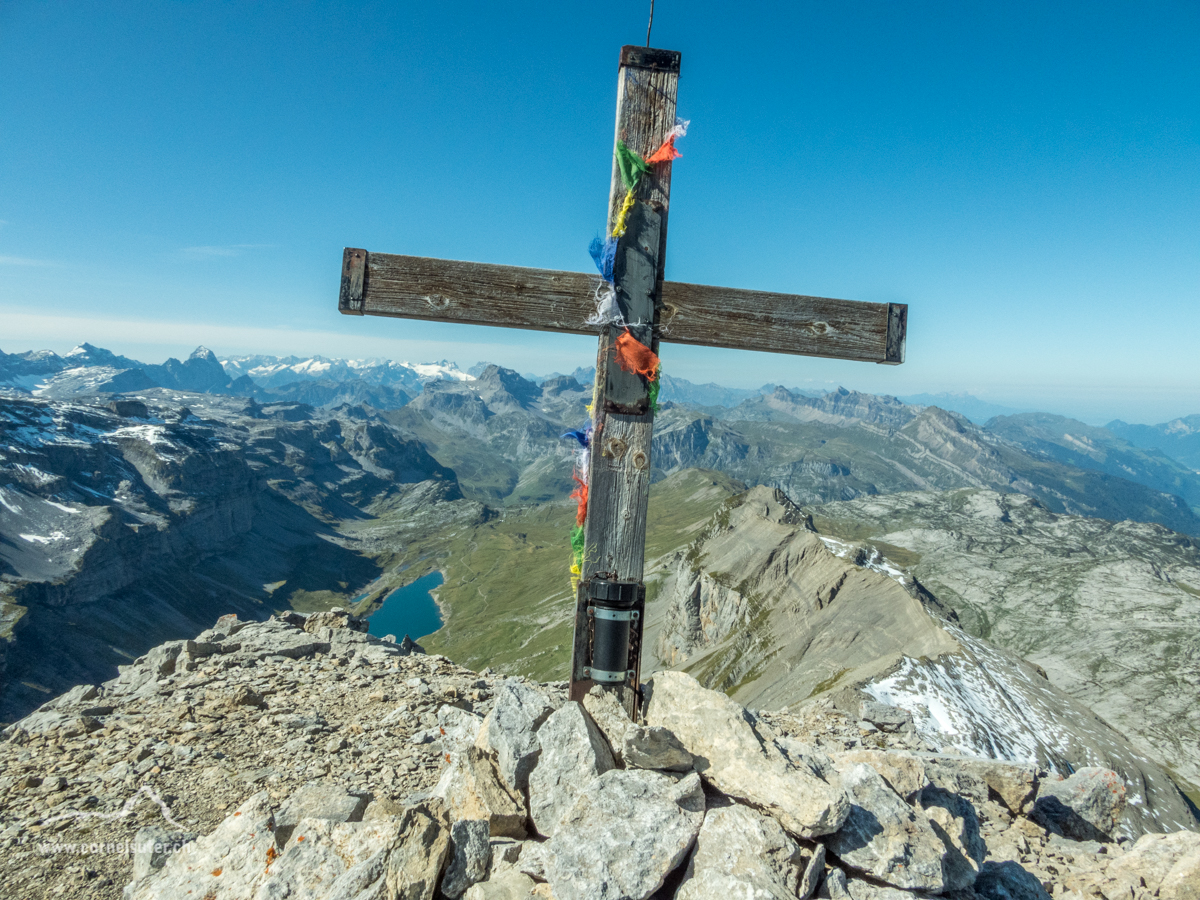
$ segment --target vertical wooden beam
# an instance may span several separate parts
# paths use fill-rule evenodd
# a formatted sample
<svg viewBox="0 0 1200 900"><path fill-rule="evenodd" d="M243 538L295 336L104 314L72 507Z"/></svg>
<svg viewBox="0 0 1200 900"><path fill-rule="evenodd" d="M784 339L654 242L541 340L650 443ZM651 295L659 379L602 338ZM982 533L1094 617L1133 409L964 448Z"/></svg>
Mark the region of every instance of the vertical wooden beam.
<svg viewBox="0 0 1200 900"><path fill-rule="evenodd" d="M589 461L589 493L581 584L577 604L570 695L580 700L592 684L581 668L588 655L587 583L595 576L622 582L641 582L643 576L653 414L649 407L645 385L620 370L615 361L615 342L623 329L610 326L600 335L593 403L595 425ZM671 162L656 164L641 180L635 194L638 202L628 220L628 230L618 247L616 266L619 304L636 337L658 352L657 327L660 315L670 189ZM677 88L681 54L628 45L622 49L619 69L614 154L609 203L608 232L612 231L626 192L616 160L616 142L621 141L645 159L663 142L675 123ZM633 688L640 676L640 658L630 658L630 667L634 669ZM640 622L633 642L640 657Z"/></svg>

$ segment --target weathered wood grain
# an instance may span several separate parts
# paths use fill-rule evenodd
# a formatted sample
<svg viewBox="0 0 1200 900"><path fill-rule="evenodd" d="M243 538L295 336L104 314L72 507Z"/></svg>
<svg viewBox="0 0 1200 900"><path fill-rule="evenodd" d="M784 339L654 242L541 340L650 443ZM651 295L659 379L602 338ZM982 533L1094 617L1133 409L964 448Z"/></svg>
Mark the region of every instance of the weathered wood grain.
<svg viewBox="0 0 1200 900"><path fill-rule="evenodd" d="M662 282L657 335L663 342L888 363L903 363L907 306L668 282ZM594 310L594 295L600 277L582 273L364 252L349 247L345 253L362 252L367 260L361 303L347 298L341 305L341 312L579 334L597 334L600 329L584 322Z"/></svg>

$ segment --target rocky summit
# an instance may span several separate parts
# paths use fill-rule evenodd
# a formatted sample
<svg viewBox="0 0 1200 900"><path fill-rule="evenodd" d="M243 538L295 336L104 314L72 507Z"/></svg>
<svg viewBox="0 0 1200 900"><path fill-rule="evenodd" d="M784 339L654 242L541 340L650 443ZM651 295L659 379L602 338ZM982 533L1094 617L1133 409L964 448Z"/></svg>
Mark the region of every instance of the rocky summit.
<svg viewBox="0 0 1200 900"><path fill-rule="evenodd" d="M683 672L661 671L647 681L641 721L630 721L617 697L596 689L581 704L566 701L564 686L469 671L406 641L370 637L361 618L338 610L249 622L228 615L193 639L160 644L103 685L76 687L5 729L0 751L0 891L5 897L170 898L467 898L612 898L880 898L1152 898L1178 900L1200 897L1200 835L1196 821L1168 832L1128 813L1139 786L1104 767L1082 767L1065 778L1045 767L970 756L914 735L907 712L876 700L850 712L822 696L774 712L748 709Z"/></svg>

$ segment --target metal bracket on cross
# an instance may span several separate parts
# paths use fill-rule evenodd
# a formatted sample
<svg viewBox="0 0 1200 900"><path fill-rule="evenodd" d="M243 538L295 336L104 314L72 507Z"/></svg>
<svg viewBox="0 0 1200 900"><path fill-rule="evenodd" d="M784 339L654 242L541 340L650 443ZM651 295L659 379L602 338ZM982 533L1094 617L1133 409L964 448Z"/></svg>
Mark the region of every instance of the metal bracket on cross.
<svg viewBox="0 0 1200 900"><path fill-rule="evenodd" d="M345 248L338 309L347 315L378 315L599 336L582 565L577 593L569 697L580 701L594 684L619 693L631 716L637 716L645 597L643 575L653 416L647 378L618 366L616 346L626 327L588 325L598 278L587 274L384 254ZM908 305L862 302L663 281L672 162L656 162L632 189L626 189L615 152L606 233L624 216L612 272L617 305L633 339L656 355L660 341L892 364L904 362ZM680 53L627 45L620 54L615 144L646 158L674 128Z"/></svg>

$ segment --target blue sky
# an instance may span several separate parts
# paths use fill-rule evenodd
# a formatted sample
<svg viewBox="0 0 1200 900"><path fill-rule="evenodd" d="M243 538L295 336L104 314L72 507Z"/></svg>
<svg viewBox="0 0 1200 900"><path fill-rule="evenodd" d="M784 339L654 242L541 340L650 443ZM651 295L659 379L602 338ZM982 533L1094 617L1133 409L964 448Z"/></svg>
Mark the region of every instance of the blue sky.
<svg viewBox="0 0 1200 900"><path fill-rule="evenodd" d="M84 340L155 363L204 343L222 355L252 352L494 361L525 371L569 371L594 359L593 339L338 315L336 303L341 247L588 271L587 243L604 227L619 47L644 41L648 3L404 3L38 2L3 0L0 17L0 350L67 349ZM663 366L680 377L748 387L770 382L811 387L837 384L891 394L964 390L998 403L1106 420L1156 422L1200 410L1200 11L1195 2L1115 3L806 2L738 4L658 0L652 44L683 52L679 113L693 122L674 169L668 279L910 304L908 362L895 367L666 345Z"/></svg>

